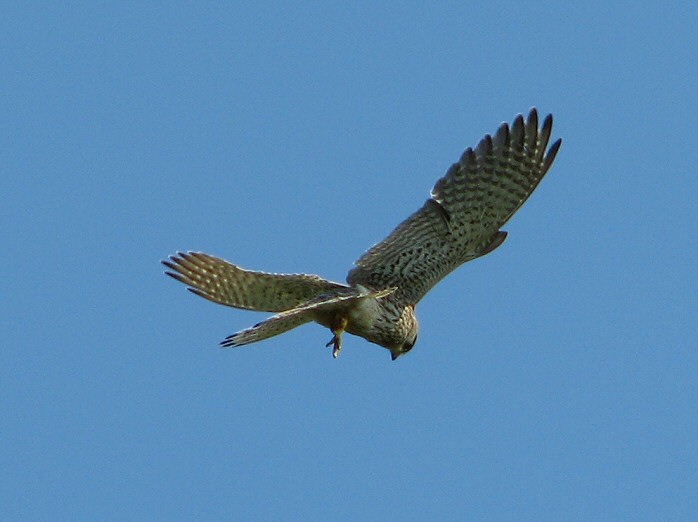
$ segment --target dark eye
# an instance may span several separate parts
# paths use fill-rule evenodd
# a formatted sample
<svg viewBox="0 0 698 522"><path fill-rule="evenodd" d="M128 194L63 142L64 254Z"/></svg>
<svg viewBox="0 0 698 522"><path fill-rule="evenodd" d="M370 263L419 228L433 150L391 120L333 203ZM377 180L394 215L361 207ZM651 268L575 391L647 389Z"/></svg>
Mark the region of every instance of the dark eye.
<svg viewBox="0 0 698 522"><path fill-rule="evenodd" d="M413 348L416 343L417 339L416 335L415 337L411 342L407 341L405 343L403 346L403 353L407 353L408 352Z"/></svg>

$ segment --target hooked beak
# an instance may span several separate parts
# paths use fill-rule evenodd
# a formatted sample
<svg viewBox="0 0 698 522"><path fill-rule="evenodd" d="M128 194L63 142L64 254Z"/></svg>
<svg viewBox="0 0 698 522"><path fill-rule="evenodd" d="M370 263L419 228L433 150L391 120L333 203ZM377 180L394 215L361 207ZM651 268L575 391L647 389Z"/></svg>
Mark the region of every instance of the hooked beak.
<svg viewBox="0 0 698 522"><path fill-rule="evenodd" d="M392 361L394 361L402 354L399 352L395 351L391 351L391 357Z"/></svg>

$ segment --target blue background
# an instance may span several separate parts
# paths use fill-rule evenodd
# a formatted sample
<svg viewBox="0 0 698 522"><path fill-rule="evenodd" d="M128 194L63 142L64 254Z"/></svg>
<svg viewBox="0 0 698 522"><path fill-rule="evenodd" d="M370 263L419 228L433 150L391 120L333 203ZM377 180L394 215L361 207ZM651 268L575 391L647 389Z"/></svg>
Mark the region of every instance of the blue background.
<svg viewBox="0 0 698 522"><path fill-rule="evenodd" d="M690 519L698 514L698 342L696 253L698 9L692 2L470 3L324 2L259 3L10 3L0 17L0 231L2 235L0 408L0 519L9 520L373 519L626 520ZM421 337L413 352L393 363L386 351L350 335L338 361L324 347L331 333L312 324L244 349L219 350L218 341L265 316L212 305L163 275L159 261L179 250L201 250L260 271L316 273L341 282L354 259L422 204L434 182L466 147L532 106L555 115L554 137L564 138L556 163L534 195L506 227L511 235L500 249L459 269L420 302Z"/></svg>

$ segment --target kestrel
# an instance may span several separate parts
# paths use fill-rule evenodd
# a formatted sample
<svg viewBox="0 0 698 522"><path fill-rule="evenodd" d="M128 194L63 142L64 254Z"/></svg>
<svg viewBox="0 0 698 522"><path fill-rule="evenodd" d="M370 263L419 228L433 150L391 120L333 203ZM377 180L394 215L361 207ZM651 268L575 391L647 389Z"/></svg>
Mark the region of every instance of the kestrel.
<svg viewBox="0 0 698 522"><path fill-rule="evenodd" d="M397 227L389 236L362 255L347 275L347 284L336 283L315 275L297 274L277 274L245 270L222 259L200 252L178 253L162 263L170 269L166 274L187 285L190 291L213 302L241 309L274 312L272 316L252 327L233 334L220 343L223 347L241 346L275 336L312 321L330 329L334 335L328 344L334 357L339 356L343 332L362 337L389 350L393 360L412 349L417 340L418 326L414 307L436 283L465 262L490 253L502 244L508 234L500 229L528 198L551 166L561 144L560 138L547 148L552 128L552 115L548 115L539 129L537 110L533 108L526 119L518 114L511 126L504 122L493 136L486 135L475 149L467 148L460 158L434 186L425 204Z"/></svg>

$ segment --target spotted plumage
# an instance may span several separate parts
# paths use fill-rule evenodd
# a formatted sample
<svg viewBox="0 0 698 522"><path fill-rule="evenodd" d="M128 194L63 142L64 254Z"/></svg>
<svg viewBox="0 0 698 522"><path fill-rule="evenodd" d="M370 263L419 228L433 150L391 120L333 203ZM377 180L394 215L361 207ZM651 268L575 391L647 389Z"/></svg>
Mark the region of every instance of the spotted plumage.
<svg viewBox="0 0 698 522"><path fill-rule="evenodd" d="M180 253L163 262L170 270L167 274L188 286L191 291L214 302L237 308L275 312L273 316L252 327L230 336L220 344L225 347L244 345L277 335L313 320L330 329L334 336L329 343L336 358L341 348L341 334L346 331L389 349L393 359L410 350L416 342L418 325L415 315L415 304L438 282L461 264L489 253L502 244L507 234L500 229L528 198L551 166L561 144L559 139L548 148L552 127L552 116L548 115L539 129L537 110L532 108L526 120L519 114L511 126L503 123L493 136L486 135L475 149L468 148L435 185L425 204L402 223L386 238L362 255L347 276L347 285L329 281L315 275L297 274L274 274L245 270L222 259L198 252Z"/></svg>

